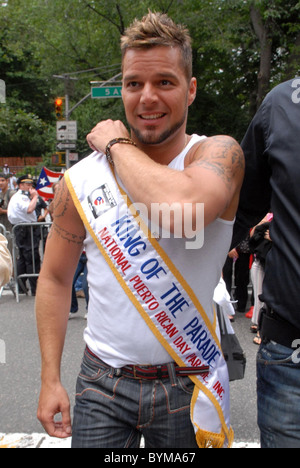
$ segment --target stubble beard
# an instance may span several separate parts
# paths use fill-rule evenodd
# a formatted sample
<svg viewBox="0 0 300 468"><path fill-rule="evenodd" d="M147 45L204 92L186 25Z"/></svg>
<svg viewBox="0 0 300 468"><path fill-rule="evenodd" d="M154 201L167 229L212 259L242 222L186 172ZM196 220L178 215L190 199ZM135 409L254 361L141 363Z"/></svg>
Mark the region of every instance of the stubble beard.
<svg viewBox="0 0 300 468"><path fill-rule="evenodd" d="M142 132L138 129L129 124L132 131L138 141L143 145L160 145L166 141L175 134L176 134L179 129L186 123L186 115L184 115L180 121L179 121L170 128L165 131L159 135L156 135L156 130L157 130L155 126L151 127L151 126L145 131Z"/></svg>

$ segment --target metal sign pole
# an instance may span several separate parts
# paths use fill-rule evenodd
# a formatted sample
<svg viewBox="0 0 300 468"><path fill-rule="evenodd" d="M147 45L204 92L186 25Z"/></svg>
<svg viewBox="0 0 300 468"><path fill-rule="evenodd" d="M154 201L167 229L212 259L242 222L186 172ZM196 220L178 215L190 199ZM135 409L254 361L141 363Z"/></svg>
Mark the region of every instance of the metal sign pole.
<svg viewBox="0 0 300 468"><path fill-rule="evenodd" d="M0 79L0 102L1 104L5 104L6 102L6 84L4 80Z"/></svg>
<svg viewBox="0 0 300 468"><path fill-rule="evenodd" d="M70 107L70 102L68 89L68 85L70 80L76 80L76 78L71 78L69 73L62 75L53 75L53 77L64 80L65 84L65 112L66 122L70 122L70 117L73 111L86 100L92 96L92 91L71 108ZM101 83L98 88L102 88L109 84L114 82L118 78L122 76L121 72L116 75L112 77L105 82ZM66 169L70 168L70 154L71 148L65 148L66 154ZM119 96L113 96L116 97L121 97L120 92L121 87L118 87ZM64 147L64 145L61 141L57 144ZM65 146L68 146L66 142ZM77 72L80 73L82 72Z"/></svg>

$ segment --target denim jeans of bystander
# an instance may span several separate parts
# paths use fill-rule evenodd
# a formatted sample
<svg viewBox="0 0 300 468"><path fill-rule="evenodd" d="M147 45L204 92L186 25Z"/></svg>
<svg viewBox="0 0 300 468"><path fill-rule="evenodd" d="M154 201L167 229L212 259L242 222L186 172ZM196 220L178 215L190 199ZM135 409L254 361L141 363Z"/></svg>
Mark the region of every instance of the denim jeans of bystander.
<svg viewBox="0 0 300 468"><path fill-rule="evenodd" d="M291 348L286 347L271 341L261 344L257 359L257 385L258 407L258 423L261 433L261 444L262 448L300 448L300 365L297 352Z"/></svg>

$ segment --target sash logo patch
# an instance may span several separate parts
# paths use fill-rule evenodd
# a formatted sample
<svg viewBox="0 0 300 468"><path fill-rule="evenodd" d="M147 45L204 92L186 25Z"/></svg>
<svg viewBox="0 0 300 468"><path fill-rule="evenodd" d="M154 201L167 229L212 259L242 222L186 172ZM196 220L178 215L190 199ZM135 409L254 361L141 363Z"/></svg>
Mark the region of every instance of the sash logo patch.
<svg viewBox="0 0 300 468"><path fill-rule="evenodd" d="M95 219L99 218L101 216L108 211L116 206L117 204L108 185L104 184L98 188L93 191L88 197L88 203L91 210Z"/></svg>

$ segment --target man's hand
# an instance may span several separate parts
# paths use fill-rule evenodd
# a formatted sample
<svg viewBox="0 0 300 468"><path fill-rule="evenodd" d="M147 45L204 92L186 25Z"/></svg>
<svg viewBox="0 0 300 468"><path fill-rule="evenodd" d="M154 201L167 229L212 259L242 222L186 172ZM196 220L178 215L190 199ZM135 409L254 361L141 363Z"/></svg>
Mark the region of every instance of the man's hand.
<svg viewBox="0 0 300 468"><path fill-rule="evenodd" d="M46 431L51 437L62 438L66 438L70 437L72 433L70 411L70 403L68 395L66 391L61 384L53 385L49 386L45 384L42 387L39 402L37 416ZM61 413L61 421L55 421L55 416Z"/></svg>
<svg viewBox="0 0 300 468"><path fill-rule="evenodd" d="M116 121L108 120L99 123L91 132L87 137L88 143L92 150L102 152L104 153L107 145L110 141L116 138L130 138L129 134L125 126L121 121Z"/></svg>
<svg viewBox="0 0 300 468"><path fill-rule="evenodd" d="M229 258L233 260L237 260L239 257L238 251L235 249L234 249L230 251L228 255Z"/></svg>
<svg viewBox="0 0 300 468"><path fill-rule="evenodd" d="M30 197L31 201L34 197L38 198L38 192L32 187L30 187L29 190Z"/></svg>
<svg viewBox="0 0 300 468"><path fill-rule="evenodd" d="M29 188L30 200L31 200L27 210L27 213L30 214L34 212L35 211L38 200L38 192L32 187Z"/></svg>
<svg viewBox="0 0 300 468"><path fill-rule="evenodd" d="M268 230L265 232L264 239L272 242L272 240L270 236L270 230Z"/></svg>

